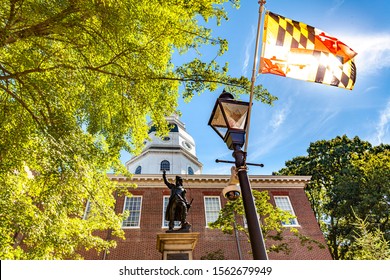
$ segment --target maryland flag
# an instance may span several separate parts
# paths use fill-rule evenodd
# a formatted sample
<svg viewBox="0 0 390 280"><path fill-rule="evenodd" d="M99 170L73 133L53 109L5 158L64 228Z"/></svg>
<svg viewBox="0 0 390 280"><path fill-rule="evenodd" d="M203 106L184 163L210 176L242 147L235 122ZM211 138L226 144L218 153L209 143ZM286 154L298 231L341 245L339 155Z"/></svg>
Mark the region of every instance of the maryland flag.
<svg viewBox="0 0 390 280"><path fill-rule="evenodd" d="M259 72L264 74L268 73L303 80L335 86L352 90L356 79L356 67L353 59L357 53L336 38L332 37L321 30L300 22L295 21L267 11L265 19L263 37L263 45Z"/></svg>

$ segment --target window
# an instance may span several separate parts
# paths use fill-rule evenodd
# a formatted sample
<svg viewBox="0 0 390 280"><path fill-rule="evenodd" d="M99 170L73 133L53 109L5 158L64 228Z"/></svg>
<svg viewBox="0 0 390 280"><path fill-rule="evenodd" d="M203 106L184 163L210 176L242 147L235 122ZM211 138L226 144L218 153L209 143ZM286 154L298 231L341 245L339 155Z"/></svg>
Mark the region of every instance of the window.
<svg viewBox="0 0 390 280"><path fill-rule="evenodd" d="M194 172L192 167L188 167L188 175L194 175Z"/></svg>
<svg viewBox="0 0 390 280"><path fill-rule="evenodd" d="M165 220L165 215L166 209L168 205L169 200L169 196L164 196L163 199L163 217L162 215L163 222L162 224L164 228L168 228L168 224L170 222ZM175 221L174 224L175 229L176 227L180 227L180 223L179 221Z"/></svg>
<svg viewBox="0 0 390 280"><path fill-rule="evenodd" d="M217 220L219 214L220 208L221 210L220 197L218 196L205 196L204 198L205 208L206 226L208 226L208 224Z"/></svg>
<svg viewBox="0 0 390 280"><path fill-rule="evenodd" d="M86 206L83 217L84 220L88 219L91 209L91 203L89 199L86 204Z"/></svg>
<svg viewBox="0 0 390 280"><path fill-rule="evenodd" d="M295 216L295 214L291 204L290 200L288 196L274 196L275 203L277 207L281 209L289 212L293 215ZM297 226L298 224L298 222L296 218L292 218L289 223L282 222L283 225L286 226Z"/></svg>
<svg viewBox="0 0 390 280"><path fill-rule="evenodd" d="M192 148L191 144L186 141L183 141L182 144L186 149L191 150Z"/></svg>
<svg viewBox="0 0 390 280"><path fill-rule="evenodd" d="M170 165L169 161L165 160L163 160L160 164L160 170L162 171L166 170L164 171L170 171Z"/></svg>
<svg viewBox="0 0 390 280"><path fill-rule="evenodd" d="M142 204L142 196L134 196L130 197L125 197L124 210L125 211L126 210L130 211L130 213L127 219L123 221L122 226L123 227L139 227L140 225L141 208Z"/></svg>
<svg viewBox="0 0 390 280"><path fill-rule="evenodd" d="M138 166L135 171L135 174L141 174L142 170L142 167L140 166Z"/></svg>

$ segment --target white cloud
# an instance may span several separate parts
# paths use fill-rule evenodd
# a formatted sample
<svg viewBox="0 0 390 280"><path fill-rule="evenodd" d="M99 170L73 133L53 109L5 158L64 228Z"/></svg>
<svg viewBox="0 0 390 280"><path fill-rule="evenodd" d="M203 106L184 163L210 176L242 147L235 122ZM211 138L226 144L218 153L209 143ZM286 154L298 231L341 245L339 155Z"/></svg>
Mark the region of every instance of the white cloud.
<svg viewBox="0 0 390 280"><path fill-rule="evenodd" d="M366 34L350 37L346 36L340 37L342 41L357 52L358 54L355 59L358 75L362 74L363 75L375 74L377 71L385 69L390 67L390 34L382 34Z"/></svg>
<svg viewBox="0 0 390 280"><path fill-rule="evenodd" d="M380 113L379 122L376 128L376 139L378 142L378 144L383 143L385 137L388 132L389 128L390 118L390 100L387 104L386 108Z"/></svg>
<svg viewBox="0 0 390 280"><path fill-rule="evenodd" d="M285 122L286 118L289 113L289 108L290 106L288 102L284 107L279 110L274 114L273 115L270 121L270 125L272 129L276 130L277 129Z"/></svg>
<svg viewBox="0 0 390 280"><path fill-rule="evenodd" d="M269 121L265 115L264 120L266 123L268 120L268 125L265 126L260 130L254 127L251 130L255 133L250 136L249 143L251 147L251 156L254 160L261 158L268 153L273 150L284 141L288 138L293 129L290 128L291 123L286 123L287 118L290 114L292 102L291 99L285 101L283 105L279 108L273 107L275 110L269 118Z"/></svg>
<svg viewBox="0 0 390 280"><path fill-rule="evenodd" d="M249 60L250 56L249 52L250 46L249 44L246 44L245 52L245 56L242 68L242 75L246 76L247 75Z"/></svg>
<svg viewBox="0 0 390 280"><path fill-rule="evenodd" d="M377 32L363 31L360 29L352 35L350 30L343 30L344 27L338 26L337 30L345 33L336 36L359 54L354 58L357 66L357 72L358 76L376 74L380 70L390 67L390 32ZM327 13L331 14L342 11L345 0L332 0L331 6ZM336 33L330 33L335 35Z"/></svg>
<svg viewBox="0 0 390 280"><path fill-rule="evenodd" d="M250 150L250 157L255 161L262 158L266 155L272 151L279 145L285 141L289 134L289 132L279 133L271 132L267 131L263 133L255 136L250 139L250 144L248 150Z"/></svg>
<svg viewBox="0 0 390 280"><path fill-rule="evenodd" d="M242 68L242 74L243 76L247 76L249 64L251 56L251 51L253 50L253 46L255 46L256 34L256 29L252 25L251 32L245 43L245 55Z"/></svg>
<svg viewBox="0 0 390 280"><path fill-rule="evenodd" d="M328 10L328 14L332 14L341 7L344 2L344 0L333 0L332 5L332 7Z"/></svg>
<svg viewBox="0 0 390 280"><path fill-rule="evenodd" d="M379 88L376 86L371 86L373 87L369 87L364 90L364 93L367 93L375 90Z"/></svg>

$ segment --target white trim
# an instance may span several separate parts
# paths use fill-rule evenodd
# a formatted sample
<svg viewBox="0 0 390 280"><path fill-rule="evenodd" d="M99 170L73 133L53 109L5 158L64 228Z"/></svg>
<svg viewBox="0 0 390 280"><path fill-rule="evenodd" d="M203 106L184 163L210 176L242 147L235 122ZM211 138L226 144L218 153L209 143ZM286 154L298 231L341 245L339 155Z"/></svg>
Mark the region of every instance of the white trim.
<svg viewBox="0 0 390 280"><path fill-rule="evenodd" d="M214 195L216 196L206 195L208 196L204 196L204 210L205 220L206 228L208 228L208 223L213 222L215 221L208 221L207 218L207 210L206 199L209 198L217 198L218 200L219 207L218 214L221 209L221 201L220 196Z"/></svg>
<svg viewBox="0 0 390 280"><path fill-rule="evenodd" d="M290 213L296 217L296 218L292 219L294 223L288 224L284 224L282 223L284 227L297 227L301 226L299 224L296 216L292 204L288 195L275 195L274 197L275 205L282 210L290 212ZM284 209L278 205L277 199L279 198L280 199L286 199L285 202L286 202L289 209Z"/></svg>
<svg viewBox="0 0 390 280"><path fill-rule="evenodd" d="M264 189L269 188L278 188L301 189L305 188L310 181L311 177L309 176L284 176L262 175L256 176L249 176L249 178L252 188L260 188ZM204 188L203 183L212 183L214 188L219 188L223 189L230 178L230 175L220 175L204 174L200 175L196 174L189 176L185 176L188 174L176 174L184 177L187 185L192 188ZM140 186L166 188L166 187L162 182L162 177L160 173L158 174L135 174L130 178L122 175L108 174L107 175L111 180L129 182L136 182ZM140 184L145 183L145 186ZM156 182L154 184L150 181Z"/></svg>
<svg viewBox="0 0 390 280"><path fill-rule="evenodd" d="M130 229L140 228L140 224L142 212L142 207L143 199L142 195L133 195L130 197L126 196L124 202L122 214L126 209L126 203L127 199L138 198L138 197L140 198L140 202L139 215L137 224L139 224L136 226L123 226L123 223L127 220L122 221L122 227L123 229L127 229L132 228ZM131 216L131 211L130 214Z"/></svg>

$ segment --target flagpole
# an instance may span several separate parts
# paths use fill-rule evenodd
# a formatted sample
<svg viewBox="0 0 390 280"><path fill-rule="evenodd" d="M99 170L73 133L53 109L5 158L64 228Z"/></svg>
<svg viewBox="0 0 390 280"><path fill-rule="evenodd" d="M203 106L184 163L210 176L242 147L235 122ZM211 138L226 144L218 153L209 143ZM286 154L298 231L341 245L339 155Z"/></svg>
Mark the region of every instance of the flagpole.
<svg viewBox="0 0 390 280"><path fill-rule="evenodd" d="M258 54L259 43L262 14L264 10L264 5L266 4L266 0L259 0L258 3L260 5L259 10L259 14L257 27L257 31L255 49L253 65L251 81L250 96L249 106L248 110L248 114L246 132L246 138L245 143L244 150L245 154L247 151L249 135L250 122L251 118L251 113L253 100L254 90L254 85L256 81L256 69Z"/></svg>

